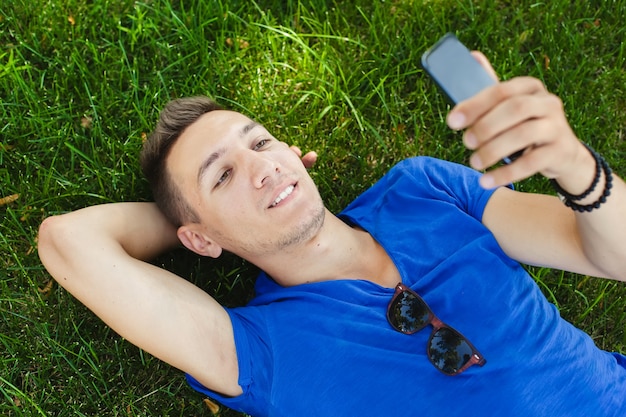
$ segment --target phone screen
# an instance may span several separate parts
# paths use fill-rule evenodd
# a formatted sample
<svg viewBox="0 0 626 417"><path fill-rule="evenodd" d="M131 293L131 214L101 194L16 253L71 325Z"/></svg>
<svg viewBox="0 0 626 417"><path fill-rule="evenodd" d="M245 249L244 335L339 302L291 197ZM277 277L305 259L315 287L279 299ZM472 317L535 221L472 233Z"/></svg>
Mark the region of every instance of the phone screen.
<svg viewBox="0 0 626 417"><path fill-rule="evenodd" d="M423 68L428 73L451 104L455 105L460 102L471 97L486 87L497 83L489 74L476 60L469 51L451 32L443 37L430 49L423 54L421 62Z"/></svg>

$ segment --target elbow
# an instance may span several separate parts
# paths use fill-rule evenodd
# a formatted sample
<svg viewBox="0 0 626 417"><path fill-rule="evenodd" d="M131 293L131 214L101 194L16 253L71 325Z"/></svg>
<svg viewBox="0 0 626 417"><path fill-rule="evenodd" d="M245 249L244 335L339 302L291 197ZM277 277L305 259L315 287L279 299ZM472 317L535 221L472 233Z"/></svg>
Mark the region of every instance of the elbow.
<svg viewBox="0 0 626 417"><path fill-rule="evenodd" d="M43 265L54 278L58 280L57 273L66 258L64 254L64 243L67 244L67 241L65 221L62 215L45 218L40 226L38 233L38 255Z"/></svg>
<svg viewBox="0 0 626 417"><path fill-rule="evenodd" d="M45 260L48 256L51 251L54 247L54 229L57 222L56 220L57 216L45 218L41 224L38 231L38 251L41 261L45 263Z"/></svg>

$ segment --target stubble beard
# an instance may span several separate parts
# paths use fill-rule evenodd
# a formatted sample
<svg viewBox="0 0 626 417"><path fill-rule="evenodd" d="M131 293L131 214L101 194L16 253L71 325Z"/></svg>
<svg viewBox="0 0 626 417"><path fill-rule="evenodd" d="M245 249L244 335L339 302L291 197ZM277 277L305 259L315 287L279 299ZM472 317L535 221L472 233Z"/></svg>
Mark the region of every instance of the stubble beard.
<svg viewBox="0 0 626 417"><path fill-rule="evenodd" d="M313 239L322 227L324 223L326 211L324 206L321 200L319 204L309 208L307 216L303 216L301 222L288 230L270 236L258 237L250 241L242 242L238 242L241 252L232 251L245 259L251 260L248 255L252 255L252 258L256 258L279 253L288 250Z"/></svg>
<svg viewBox="0 0 626 417"><path fill-rule="evenodd" d="M294 229L286 233L277 240L273 245L275 250L284 250L308 241L314 237L323 226L325 217L325 208L323 204L319 204L318 206L311 208L309 216L305 217L305 220Z"/></svg>
<svg viewBox="0 0 626 417"><path fill-rule="evenodd" d="M246 239L234 239L216 230L211 230L211 234L213 235L220 246L225 250L254 263L254 259L288 250L313 239L318 233L324 225L326 210L324 205L320 198L319 202L308 209L308 215L301 217L301 222L292 227L287 230L276 230L275 234L264 236L250 236Z"/></svg>

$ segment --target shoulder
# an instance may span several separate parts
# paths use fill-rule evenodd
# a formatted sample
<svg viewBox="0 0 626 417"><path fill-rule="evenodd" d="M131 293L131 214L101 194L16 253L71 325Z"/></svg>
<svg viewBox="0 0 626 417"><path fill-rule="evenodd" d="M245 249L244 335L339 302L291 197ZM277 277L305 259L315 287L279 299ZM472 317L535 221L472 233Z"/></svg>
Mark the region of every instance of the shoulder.
<svg viewBox="0 0 626 417"><path fill-rule="evenodd" d="M417 179L426 177L436 179L446 182L454 182L468 178L472 180L476 179L480 176L479 172L471 168L461 164L428 156L415 156L417 157L408 158L396 164L389 172L391 174L395 172L400 172L406 174L415 176Z"/></svg>
<svg viewBox="0 0 626 417"><path fill-rule="evenodd" d="M407 159L396 165L390 174L404 176L411 185L412 193L437 200L443 200L454 204L465 211L470 212L477 210L477 214L483 210L484 206L495 190L483 189L479 183L481 173L471 168L461 164L425 156L421 156ZM398 173L392 174L395 170Z"/></svg>
<svg viewBox="0 0 626 417"><path fill-rule="evenodd" d="M426 156L418 156L401 161L391 168L387 174L353 201L341 214L346 214L368 216L374 211L393 202L394 206L401 206L408 211L424 206L425 201L437 201L453 205L479 219L481 218L484 207L494 191L482 189L479 184L480 173L464 165Z"/></svg>

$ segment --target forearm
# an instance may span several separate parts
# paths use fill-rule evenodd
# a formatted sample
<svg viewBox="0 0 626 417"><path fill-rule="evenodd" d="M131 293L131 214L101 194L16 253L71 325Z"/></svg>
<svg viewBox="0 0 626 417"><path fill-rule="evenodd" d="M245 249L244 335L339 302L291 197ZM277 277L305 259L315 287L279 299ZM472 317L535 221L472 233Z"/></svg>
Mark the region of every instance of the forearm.
<svg viewBox="0 0 626 417"><path fill-rule="evenodd" d="M102 208L108 211L111 207L113 220L109 225L100 226L101 231L111 230L114 234L110 235L115 238L129 255L137 259L150 260L159 255L180 245L176 232L176 228L169 223L154 203L121 203Z"/></svg>
<svg viewBox="0 0 626 417"><path fill-rule="evenodd" d="M50 274L66 288L75 286L88 287L89 278L96 275L97 271L102 268L105 262L111 262L118 257L147 261L176 246L178 242L175 229L165 219L153 203L117 203L94 206L57 216L46 218L40 227L38 247L40 259Z"/></svg>
<svg viewBox="0 0 626 417"><path fill-rule="evenodd" d="M623 239L626 234L626 184L616 174L612 172L612 186L610 190L610 194L600 206L590 211L575 211L576 223L583 251L590 261L599 269L605 272L608 277L626 281L626 247L623 243ZM558 184L570 194L579 195L589 188L596 171L596 164L591 154L584 148L579 154L578 161L574 169L558 178ZM593 191L585 198L574 203L582 206L590 205L602 198L607 186L607 177L605 172L601 170L599 180Z"/></svg>
<svg viewBox="0 0 626 417"><path fill-rule="evenodd" d="M142 260L149 260L166 251L175 247L179 244L174 226L170 225L153 203L118 203L93 206L63 215L50 217L42 223L39 235L39 247L40 255L45 257L52 251L79 259L82 251L93 250L95 245L115 244L121 246L131 257Z"/></svg>

